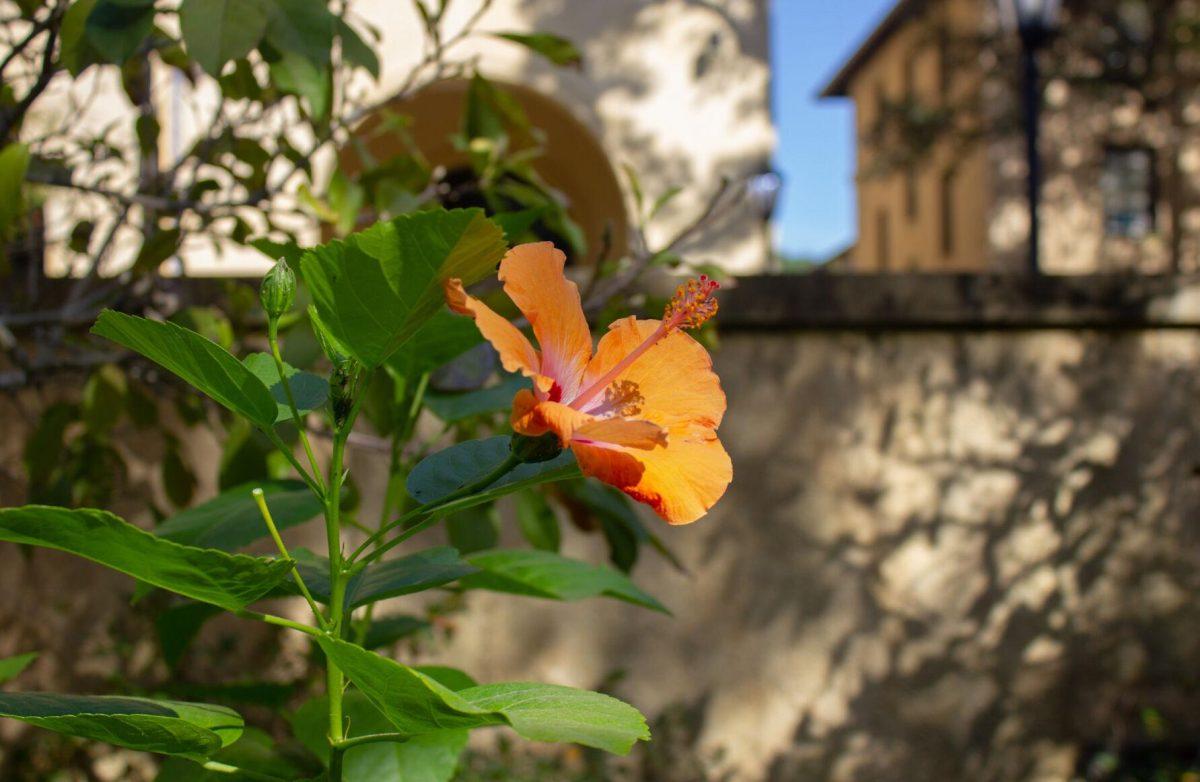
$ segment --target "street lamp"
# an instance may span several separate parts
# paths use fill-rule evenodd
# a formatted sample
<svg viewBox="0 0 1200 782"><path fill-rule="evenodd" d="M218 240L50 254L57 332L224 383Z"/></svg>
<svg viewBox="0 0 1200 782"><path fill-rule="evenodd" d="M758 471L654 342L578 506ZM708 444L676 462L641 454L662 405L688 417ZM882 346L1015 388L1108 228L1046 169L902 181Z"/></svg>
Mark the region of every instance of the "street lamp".
<svg viewBox="0 0 1200 782"><path fill-rule="evenodd" d="M1040 200L1042 172L1038 146L1041 100L1040 78L1037 55L1057 29L1061 0L999 0L1000 19L1006 28L1017 32L1021 41L1023 68L1022 99L1024 114L1028 170L1027 195L1030 222L1028 269L1032 275L1040 274L1038 205Z"/></svg>

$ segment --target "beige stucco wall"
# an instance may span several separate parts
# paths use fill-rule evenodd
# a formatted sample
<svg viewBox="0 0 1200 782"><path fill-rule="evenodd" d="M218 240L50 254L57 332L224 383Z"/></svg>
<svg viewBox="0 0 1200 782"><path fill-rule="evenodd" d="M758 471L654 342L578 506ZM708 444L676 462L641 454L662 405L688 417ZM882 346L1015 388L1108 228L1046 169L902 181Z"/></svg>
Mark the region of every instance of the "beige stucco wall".
<svg viewBox="0 0 1200 782"><path fill-rule="evenodd" d="M983 139L955 152L942 143L919 165L918 186L921 209L915 220L905 216L905 175L899 171L878 177L865 176L875 153L860 141L858 157L859 239L852 257L852 269L879 269L879 214L889 215L892 268L1020 270L1025 266L1029 227L1026 196L1027 169L1016 89L1020 66L1012 52L1015 34L1001 29L994 4L976 0L931 0L918 4L924 9L890 36L855 75L849 90L855 103L859 138L874 124L880 88L894 101L904 96L905 61L916 61L917 97L928 106L939 106L937 92L930 89L928 75L939 56L932 27L950 18L960 47L977 46L976 56L960 57L955 70L959 89L979 88L978 112L968 109L963 116L967 125L981 120L988 131ZM1041 207L1042 267L1046 272L1074 274L1127 270L1150 274L1170 271L1172 220L1167 184L1176 136L1183 133L1178 152L1183 180L1182 238L1179 271L1192 271L1200 250L1200 201L1193 185L1200 168L1200 135L1189 129L1198 113L1196 105L1184 105L1179 129L1173 128L1166 109L1148 109L1142 96L1131 89L1122 94L1113 87L1102 94L1085 84L1073 86L1063 78L1046 79L1040 143L1045 173ZM1100 183L1106 145L1144 145L1156 151L1157 199L1155 228L1147 237L1134 239L1106 235ZM955 195L956 252L947 258L940 250L937 179L955 159L961 167ZM1063 70L1084 74L1089 67L1064 37L1040 55L1046 75ZM993 50L988 42L1004 42L1004 53ZM1064 24L1079 24L1067 16Z"/></svg>
<svg viewBox="0 0 1200 782"><path fill-rule="evenodd" d="M859 271L896 270L981 270L986 268L985 216L989 201L990 172L984 148L963 149L953 139L940 142L912 165L880 169L880 154L893 155L907 143L891 134L885 143L891 148L881 150L868 139L880 116L880 99L896 104L909 98L928 108L964 105L972 101L979 86L978 71L957 61L958 55L938 46L937 30L944 28L950 38L977 28L979 12L976 0L942 0L928 4L927 10L888 37L854 76L848 92L856 111L857 155L858 240L852 255L852 268ZM943 241L943 224L948 217L952 237L946 247ZM909 177L915 190L914 210L909 211ZM947 80L943 91L943 70Z"/></svg>
<svg viewBox="0 0 1200 782"><path fill-rule="evenodd" d="M736 475L728 495L706 519L692 526L656 529L681 555L691 574L681 576L647 553L634 578L674 610L673 619L605 599L571 605L475 593L450 645L432 647L429 658L460 665L487 681L526 677L593 688L623 669L616 691L651 714L684 702L702 713L701 750L740 781L910 782L917 780L1068 782L1081 747L1116 739L1138 740L1141 709L1159 709L1174 741L1200 737L1194 660L1200 652L1200 540L1194 521L1200 508L1200 421L1196 413L1200 334L1184 330L1084 332L1031 330L996 332L829 333L725 333L716 362L731 404L721 434L733 457ZM146 616L126 605L130 582L52 552L25 557L14 547L1 547L0 563L0 655L34 647L45 650L26 687L101 689L114 668L142 682L160 678ZM303 639L285 634L285 654L273 658L257 625L231 620L210 629L188 675L199 681L227 679L215 656L227 644L270 675L287 678L303 660ZM3 454L5 502L17 496L24 412L4 401L3 420L14 422ZM350 462L365 498L380 490L381 454L357 447ZM193 465L215 463L212 437L197 429L187 437ZM568 531L566 552L602 562L600 541ZM158 491L155 469L134 464L127 492ZM131 435L120 447L153 460L155 447ZM319 549L322 532L309 527L288 536ZM202 492L212 492L210 471L202 470Z"/></svg>

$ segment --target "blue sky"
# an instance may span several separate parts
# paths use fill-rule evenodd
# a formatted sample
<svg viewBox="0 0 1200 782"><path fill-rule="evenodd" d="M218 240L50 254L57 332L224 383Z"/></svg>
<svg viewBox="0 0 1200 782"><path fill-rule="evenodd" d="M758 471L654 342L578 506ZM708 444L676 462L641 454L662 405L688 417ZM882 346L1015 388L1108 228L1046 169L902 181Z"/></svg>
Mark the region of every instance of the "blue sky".
<svg viewBox="0 0 1200 782"><path fill-rule="evenodd" d="M844 59L882 17L895 0L772 0L773 102L779 134L776 165L786 179L777 217L778 236L784 255L824 259L852 243L856 232L853 187L853 139L852 114L848 100L817 101L815 95Z"/></svg>

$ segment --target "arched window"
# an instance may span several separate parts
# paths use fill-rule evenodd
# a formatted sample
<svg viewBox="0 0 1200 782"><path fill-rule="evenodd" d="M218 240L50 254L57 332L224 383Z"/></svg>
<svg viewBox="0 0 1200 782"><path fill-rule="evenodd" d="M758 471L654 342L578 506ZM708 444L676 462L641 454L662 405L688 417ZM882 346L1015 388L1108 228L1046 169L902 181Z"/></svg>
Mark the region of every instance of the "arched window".
<svg viewBox="0 0 1200 782"><path fill-rule="evenodd" d="M563 204L581 234L582 257L570 257L571 264L586 265L619 257L627 247L628 227L622 192L608 155L591 131L567 108L549 96L520 85L497 83L498 87L516 101L538 133L538 140L514 138L515 149L538 145L542 152L531 162L536 174ZM471 83L464 78L435 83L409 98L394 100L356 128L357 142L347 146L340 160L343 171L352 175L360 171L362 150L380 162L406 151L405 144L413 144L429 164L439 168L437 196L447 207L488 206L482 199L468 153L454 140L461 132ZM560 227L540 221L529 229L537 238L550 239L569 252L570 243ZM404 131L389 132L387 122L397 114L412 118Z"/></svg>

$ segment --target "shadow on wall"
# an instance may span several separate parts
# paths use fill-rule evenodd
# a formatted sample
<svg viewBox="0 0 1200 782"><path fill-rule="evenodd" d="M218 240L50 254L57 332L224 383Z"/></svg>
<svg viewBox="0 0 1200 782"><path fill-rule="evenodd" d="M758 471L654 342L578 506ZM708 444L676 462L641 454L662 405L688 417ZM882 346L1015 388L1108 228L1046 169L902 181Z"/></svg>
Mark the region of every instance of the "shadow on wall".
<svg viewBox="0 0 1200 782"><path fill-rule="evenodd" d="M606 0L602 3L581 3L568 0L516 0L515 5L532 29L552 31L582 44L585 58L583 72L557 70L530 58L523 73L511 77L565 101L585 123L598 130L616 165L629 165L647 186L651 200L672 186L684 186L684 192L663 211L661 232L668 236L698 211L717 189L721 177L739 178L759 172L767 166L775 138L769 110L766 11L761 0L716 3L703 0ZM756 268L762 259L746 252L760 241L757 218L741 211L711 228L682 250L701 254L699 260L725 259L733 266Z"/></svg>
<svg viewBox="0 0 1200 782"><path fill-rule="evenodd" d="M769 780L1070 779L1081 747L1144 741L1139 715L1146 706L1161 711L1173 738L1200 739L1194 705L1200 692L1193 662L1200 649L1197 560L1200 443L1195 414L1197 338L1181 333L1099 334L1038 333L730 339L719 359L733 404L728 421L738 478L708 546L708 558L725 563L719 637L739 639L743 681L719 684L710 713L709 741L719 741L723 690L730 696L766 675L778 689L761 711L791 720L789 747L776 754L764 776ZM750 638L777 639L753 657Z"/></svg>

